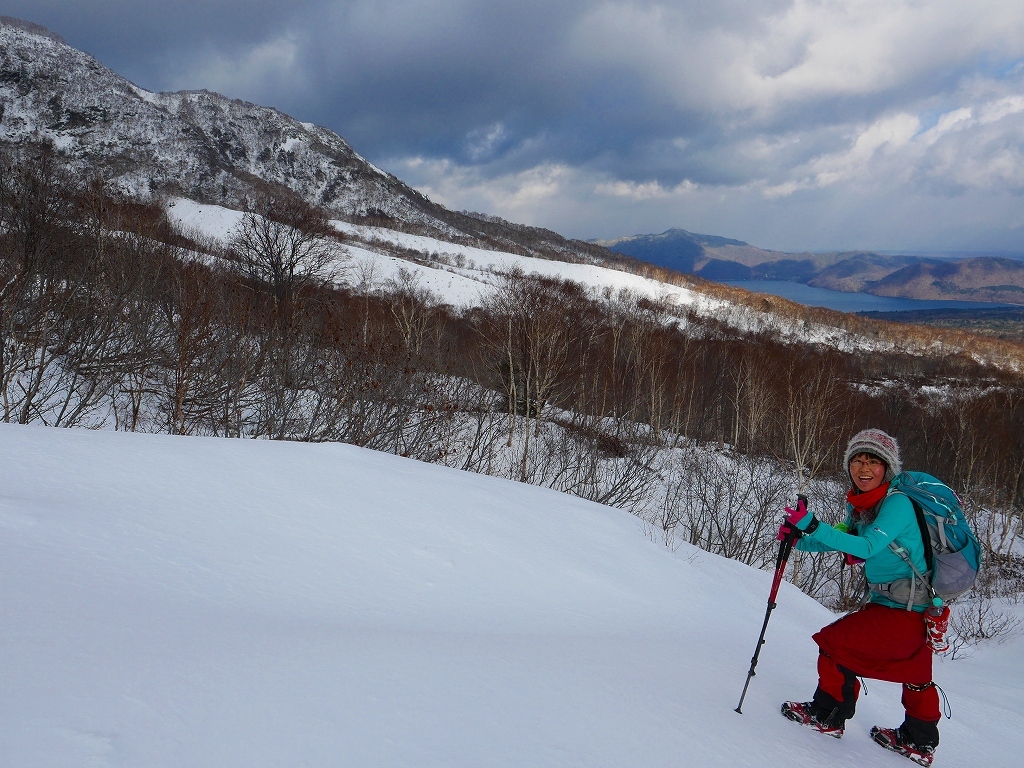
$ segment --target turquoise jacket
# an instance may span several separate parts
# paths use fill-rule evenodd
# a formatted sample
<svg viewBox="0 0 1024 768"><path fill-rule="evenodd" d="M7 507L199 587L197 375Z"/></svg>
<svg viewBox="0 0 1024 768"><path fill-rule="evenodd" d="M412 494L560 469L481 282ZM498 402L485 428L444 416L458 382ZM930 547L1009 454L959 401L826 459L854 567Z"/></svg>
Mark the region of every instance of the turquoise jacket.
<svg viewBox="0 0 1024 768"><path fill-rule="evenodd" d="M797 548L804 551L839 551L863 559L868 583L881 584L914 577L912 569L902 558L889 549L889 544L895 540L905 549L922 574L926 571L924 545L913 506L908 497L902 493L891 491L882 502L877 518L870 523L854 522L851 505L847 504L846 526L851 533L844 533L821 521L813 533L803 535L796 544ZM873 592L869 601L891 607L906 608L906 604L900 604ZM923 611L925 606L915 606L914 611Z"/></svg>

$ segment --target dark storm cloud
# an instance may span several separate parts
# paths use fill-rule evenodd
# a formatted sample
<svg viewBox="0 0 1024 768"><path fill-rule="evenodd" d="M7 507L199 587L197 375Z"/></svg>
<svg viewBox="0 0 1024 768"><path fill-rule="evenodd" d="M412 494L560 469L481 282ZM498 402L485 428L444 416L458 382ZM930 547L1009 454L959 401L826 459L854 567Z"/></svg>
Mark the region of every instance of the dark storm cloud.
<svg viewBox="0 0 1024 768"><path fill-rule="evenodd" d="M1014 0L976 0L968 14L961 0L661 0L298 0L294 2L169 0L163 3L8 0L4 13L42 24L142 86L156 91L203 87L270 106L337 131L360 152L450 206L488 211L576 235L606 236L684 226L786 248L831 247L927 248L1020 238L1024 158L1024 10Z"/></svg>
<svg viewBox="0 0 1024 768"><path fill-rule="evenodd" d="M663 103L638 71L594 60L575 34L580 18L602 4L596 2L413 0L270 2L203 2L188 0L150 4L118 0L91 3L12 0L9 13L44 25L142 86L154 90L206 87L277 107L293 115L332 127L370 157L426 153L486 165L496 174L546 160L606 167L613 173L640 178L652 170L640 160L652 156L649 143L688 134L705 146L717 131L698 109ZM719 178L699 156L691 166L677 157L669 164L656 160L666 183L691 172L707 180L725 181L736 176L731 171ZM694 23L715 23L715 16L698 4Z"/></svg>
<svg viewBox="0 0 1024 768"><path fill-rule="evenodd" d="M170 2L141 2L130 0L8 0L4 4L5 14L43 25L66 39L69 43L96 56L106 65L127 76L160 80L159 61L172 52L186 51L203 42L231 46L260 39L294 15L284 4L270 0L235 0L231 2L205 2L201 0L174 0ZM299 9L320 3L298 1L287 5Z"/></svg>

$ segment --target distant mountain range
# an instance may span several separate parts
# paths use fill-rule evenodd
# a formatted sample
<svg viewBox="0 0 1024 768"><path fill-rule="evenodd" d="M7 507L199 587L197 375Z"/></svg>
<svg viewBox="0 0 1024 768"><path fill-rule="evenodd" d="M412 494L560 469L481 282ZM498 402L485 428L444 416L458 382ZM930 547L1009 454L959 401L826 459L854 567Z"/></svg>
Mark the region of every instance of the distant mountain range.
<svg viewBox="0 0 1024 768"><path fill-rule="evenodd" d="M883 296L939 300L956 300L1024 304L1024 262L998 257L978 257L950 260L908 255L891 255L865 251L817 253L789 253L762 249L739 240L689 232L682 229L671 229L660 234L638 235L594 242L611 250L661 266L698 275L711 280L789 280L838 291L868 293Z"/></svg>

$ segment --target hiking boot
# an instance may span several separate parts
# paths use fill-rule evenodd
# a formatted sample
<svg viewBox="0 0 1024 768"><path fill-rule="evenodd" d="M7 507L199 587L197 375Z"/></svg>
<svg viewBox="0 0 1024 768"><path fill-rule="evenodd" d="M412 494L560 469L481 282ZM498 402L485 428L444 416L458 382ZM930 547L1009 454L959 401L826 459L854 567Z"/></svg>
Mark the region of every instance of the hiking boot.
<svg viewBox="0 0 1024 768"><path fill-rule="evenodd" d="M915 744L904 737L900 728L880 728L874 725L870 732L871 738L877 743L885 748L904 756L922 766L931 766L934 759L935 747Z"/></svg>
<svg viewBox="0 0 1024 768"><path fill-rule="evenodd" d="M844 722L832 723L829 718L823 719L819 717L813 702L790 702L782 703L781 711L784 717L805 726L838 739L844 735Z"/></svg>

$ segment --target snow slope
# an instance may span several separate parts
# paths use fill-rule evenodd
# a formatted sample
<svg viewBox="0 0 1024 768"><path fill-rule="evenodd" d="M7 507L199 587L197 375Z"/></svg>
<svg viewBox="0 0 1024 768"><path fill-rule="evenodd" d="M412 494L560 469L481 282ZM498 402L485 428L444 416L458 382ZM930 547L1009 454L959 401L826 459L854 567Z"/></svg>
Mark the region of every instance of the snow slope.
<svg viewBox="0 0 1024 768"><path fill-rule="evenodd" d="M372 268L374 286L395 278L401 268L416 276L421 286L434 292L441 301L462 308L477 306L499 280L498 276L519 267L524 273L575 281L599 291L607 288L613 291L625 289L654 300L665 300L671 304L700 307L706 310L724 306L724 302L704 296L693 291L617 270L593 265L572 263L525 256L452 243L429 237L408 234L384 228L355 225L341 221L332 221L333 225L341 232L358 238L367 245L347 245L352 264L361 274ZM243 217L242 212L214 205L201 204L185 198L175 198L170 203L168 211L170 218L186 229L191 229L225 243ZM431 265L409 261L387 254L387 247L412 251L435 263Z"/></svg>
<svg viewBox="0 0 1024 768"><path fill-rule="evenodd" d="M869 742L868 727L900 719L897 686L874 682L842 742L823 737L781 719L777 704L813 690L815 649L808 635L833 617L826 609L785 584L742 715L733 713L765 607L770 575L684 546L674 553L644 537L637 520L623 512L539 488L438 467L345 445L209 439L0 425L0 687L0 764L7 766L417 766L876 766L910 765ZM955 719L945 723L937 765L1011 766L1024 747L1019 725L1024 699L1024 642L982 650L973 660L938 664L937 678L952 697Z"/></svg>
<svg viewBox="0 0 1024 768"><path fill-rule="evenodd" d="M1020 370L1018 359L988 359L974 349L955 347L944 351L939 343L925 349L910 336L900 340L861 335L833 325L794 318L727 301L683 287L603 266L545 259L479 248L379 227L361 226L335 219L331 225L356 240L346 245L347 263L335 265L345 281L361 290L388 290L403 271L409 274L419 288L431 291L439 301L459 309L480 306L513 269L520 269L524 274L570 280L586 287L593 296L616 295L622 291L676 308L678 317L689 311L701 316L711 317L742 332L775 334L799 342L820 345L843 351L900 351L918 354L966 353L983 363ZM168 211L171 220L206 237L226 243L243 215L240 211L181 198L170 199Z"/></svg>

